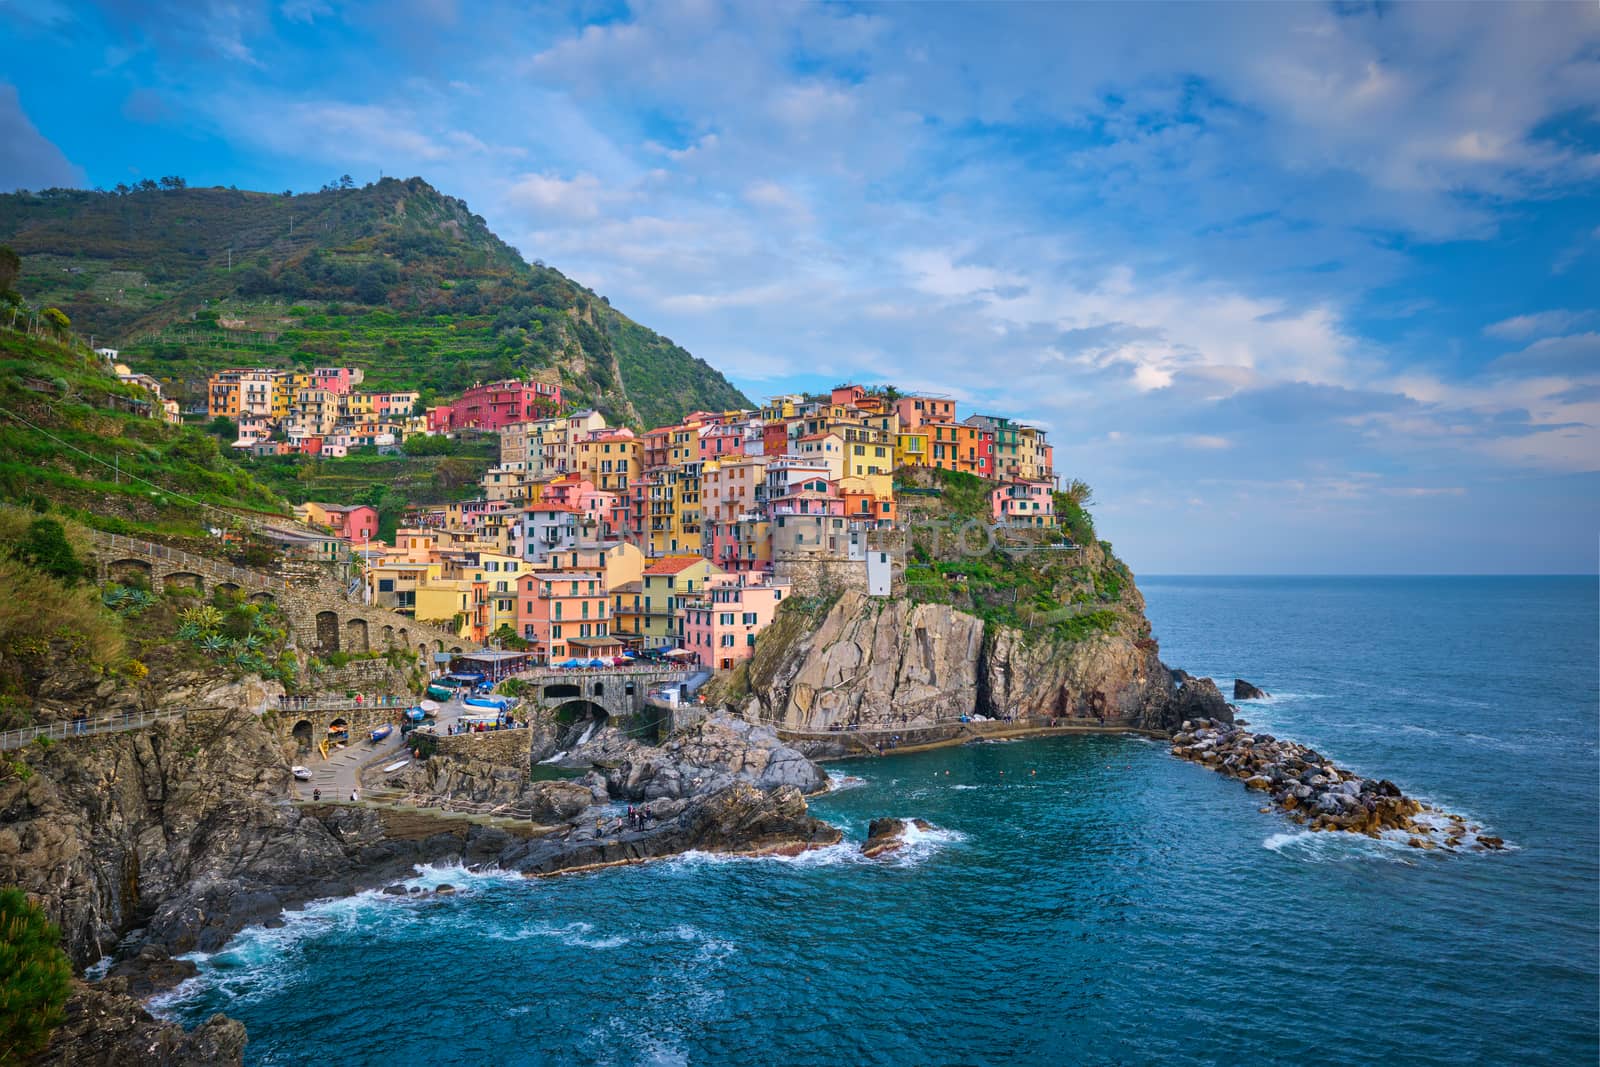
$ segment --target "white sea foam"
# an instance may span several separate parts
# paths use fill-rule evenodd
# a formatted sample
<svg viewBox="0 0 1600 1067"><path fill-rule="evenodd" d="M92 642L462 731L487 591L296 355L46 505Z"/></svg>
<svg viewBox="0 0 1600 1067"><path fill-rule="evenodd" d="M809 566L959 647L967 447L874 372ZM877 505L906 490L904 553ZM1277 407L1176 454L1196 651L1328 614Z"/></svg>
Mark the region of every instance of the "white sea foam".
<svg viewBox="0 0 1600 1067"><path fill-rule="evenodd" d="M597 950L606 950L620 947L631 943L631 938L621 935L594 937L594 925L581 921L575 921L561 925L539 922L508 933L493 932L489 935L493 940L508 941L519 941L531 939L549 939L556 940L569 947Z"/></svg>
<svg viewBox="0 0 1600 1067"><path fill-rule="evenodd" d="M859 776L847 775L830 776L828 792L833 793L861 787L867 784L867 779Z"/></svg>
<svg viewBox="0 0 1600 1067"><path fill-rule="evenodd" d="M962 791L976 790L980 788L979 786L970 784L957 784L951 787L952 789Z"/></svg>

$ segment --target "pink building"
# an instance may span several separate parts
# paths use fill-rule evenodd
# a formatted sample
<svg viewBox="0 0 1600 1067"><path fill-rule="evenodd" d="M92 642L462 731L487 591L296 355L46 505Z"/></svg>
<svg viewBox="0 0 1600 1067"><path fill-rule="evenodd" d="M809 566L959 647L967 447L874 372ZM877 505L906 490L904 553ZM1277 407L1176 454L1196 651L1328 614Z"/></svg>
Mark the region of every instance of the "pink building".
<svg viewBox="0 0 1600 1067"><path fill-rule="evenodd" d="M1056 524L1051 482L1013 482L999 486L992 491L991 498L993 521L1013 526L1028 526L1051 527Z"/></svg>
<svg viewBox="0 0 1600 1067"><path fill-rule="evenodd" d="M599 654L620 655L621 645L609 632L610 599L603 572L588 570L550 570L519 578L517 584L516 629L523 639L535 643L547 661L559 662L571 657L586 659Z"/></svg>
<svg viewBox="0 0 1600 1067"><path fill-rule="evenodd" d="M781 600L789 591L788 583L769 579L753 580L748 574L737 577L727 576L713 581L700 596L687 599L681 609L684 648L699 654L701 662L720 670L731 670L738 662L749 659L753 652L757 637L773 620Z"/></svg>
<svg viewBox="0 0 1600 1067"><path fill-rule="evenodd" d="M345 367L331 368L322 367L312 369L310 388L324 390L339 396L348 395L354 386L360 384L364 377L363 370Z"/></svg>
<svg viewBox="0 0 1600 1067"><path fill-rule="evenodd" d="M922 395L901 397L895 401L895 410L898 416L902 432L907 432L929 424L953 424L956 420L956 405L954 400L939 396Z"/></svg>
<svg viewBox="0 0 1600 1067"><path fill-rule="evenodd" d="M459 400L427 410L429 432L439 432L467 428L497 431L515 423L545 418L557 414L561 405L561 391L559 385L513 379L471 387Z"/></svg>
<svg viewBox="0 0 1600 1067"><path fill-rule="evenodd" d="M322 522L341 538L353 542L370 541L376 537L378 530L378 515L374 507L363 505L317 505L323 516Z"/></svg>

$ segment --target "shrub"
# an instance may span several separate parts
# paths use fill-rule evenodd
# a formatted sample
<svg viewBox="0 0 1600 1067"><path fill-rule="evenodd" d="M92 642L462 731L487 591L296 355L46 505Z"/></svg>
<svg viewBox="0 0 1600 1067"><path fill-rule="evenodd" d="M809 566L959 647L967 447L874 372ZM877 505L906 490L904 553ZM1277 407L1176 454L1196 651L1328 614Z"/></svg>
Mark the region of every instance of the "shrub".
<svg viewBox="0 0 1600 1067"><path fill-rule="evenodd" d="M78 558L67 538L65 530L61 523L47 518L33 520L15 551L16 558L44 573L59 579L70 587L76 584L84 574L84 565Z"/></svg>
<svg viewBox="0 0 1600 1067"><path fill-rule="evenodd" d="M0 889L0 1062L13 1063L42 1050L48 1042L50 1033L64 1018L64 1005L70 990L71 965L59 946L59 932L19 888Z"/></svg>

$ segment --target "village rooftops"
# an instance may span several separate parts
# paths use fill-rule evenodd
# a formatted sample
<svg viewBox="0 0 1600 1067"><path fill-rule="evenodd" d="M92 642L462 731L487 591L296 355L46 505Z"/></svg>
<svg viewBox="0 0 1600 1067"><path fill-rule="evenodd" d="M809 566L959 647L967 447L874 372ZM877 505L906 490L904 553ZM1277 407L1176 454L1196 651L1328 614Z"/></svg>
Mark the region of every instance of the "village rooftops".
<svg viewBox="0 0 1600 1067"><path fill-rule="evenodd" d="M644 574L649 575L674 575L699 563L707 562L706 558L700 555L669 556L658 560L645 569Z"/></svg>

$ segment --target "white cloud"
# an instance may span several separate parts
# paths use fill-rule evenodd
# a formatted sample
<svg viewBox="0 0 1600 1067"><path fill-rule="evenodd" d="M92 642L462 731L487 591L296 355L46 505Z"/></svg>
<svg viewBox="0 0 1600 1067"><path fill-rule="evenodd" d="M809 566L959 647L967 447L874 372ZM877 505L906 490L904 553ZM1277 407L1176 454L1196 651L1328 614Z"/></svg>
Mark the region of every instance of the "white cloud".
<svg viewBox="0 0 1600 1067"><path fill-rule="evenodd" d="M44 137L24 112L16 87L0 81L0 191L82 186L85 182L84 170L70 161L55 144Z"/></svg>
<svg viewBox="0 0 1600 1067"><path fill-rule="evenodd" d="M1592 317L1593 311L1552 310L1543 312L1520 315L1496 322L1485 327L1483 331L1486 335L1507 340L1524 340L1532 337L1558 334Z"/></svg>

